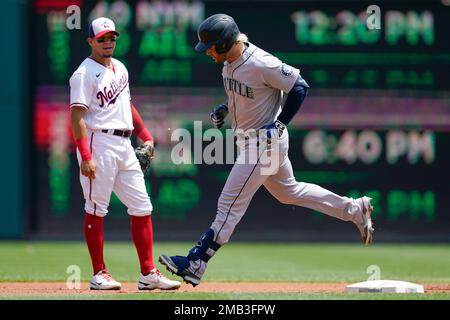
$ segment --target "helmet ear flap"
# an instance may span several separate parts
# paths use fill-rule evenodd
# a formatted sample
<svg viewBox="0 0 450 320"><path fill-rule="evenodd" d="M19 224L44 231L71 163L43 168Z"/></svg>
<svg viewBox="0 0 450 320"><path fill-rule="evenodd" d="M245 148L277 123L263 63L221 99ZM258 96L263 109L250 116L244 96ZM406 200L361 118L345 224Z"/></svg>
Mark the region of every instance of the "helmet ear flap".
<svg viewBox="0 0 450 320"><path fill-rule="evenodd" d="M227 48L227 44L221 39L216 42L215 47L216 52L220 54L225 53L228 51Z"/></svg>
<svg viewBox="0 0 450 320"><path fill-rule="evenodd" d="M221 53L220 54L228 52L236 41L238 36L239 32L233 29L228 29L230 30L225 30L224 34L221 37L216 43L216 49L217 53Z"/></svg>

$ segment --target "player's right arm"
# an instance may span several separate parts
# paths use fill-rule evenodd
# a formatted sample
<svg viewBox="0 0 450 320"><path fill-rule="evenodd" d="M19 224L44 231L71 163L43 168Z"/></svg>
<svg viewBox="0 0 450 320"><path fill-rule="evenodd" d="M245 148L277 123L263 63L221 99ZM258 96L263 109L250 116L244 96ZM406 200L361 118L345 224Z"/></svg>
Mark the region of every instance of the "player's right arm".
<svg viewBox="0 0 450 320"><path fill-rule="evenodd" d="M228 107L225 103L220 105L216 106L213 110L210 115L211 120L215 128L219 129L223 126L225 117L229 114Z"/></svg>
<svg viewBox="0 0 450 320"><path fill-rule="evenodd" d="M84 69L79 72L75 72L70 79L70 101L71 123L72 133L81 157L80 170L83 175L91 179L95 179L96 167L94 161L92 160L92 156L89 144L87 138L87 131L86 124L84 119L89 107L94 91L94 87L92 81Z"/></svg>
<svg viewBox="0 0 450 320"><path fill-rule="evenodd" d="M85 122L84 117L87 111L85 107L77 105L73 105L71 108L71 122L72 132L74 139L76 143L82 159L80 166L81 173L85 176L91 179L95 179L96 169L96 165L92 159L92 155L90 149L87 138L87 131Z"/></svg>

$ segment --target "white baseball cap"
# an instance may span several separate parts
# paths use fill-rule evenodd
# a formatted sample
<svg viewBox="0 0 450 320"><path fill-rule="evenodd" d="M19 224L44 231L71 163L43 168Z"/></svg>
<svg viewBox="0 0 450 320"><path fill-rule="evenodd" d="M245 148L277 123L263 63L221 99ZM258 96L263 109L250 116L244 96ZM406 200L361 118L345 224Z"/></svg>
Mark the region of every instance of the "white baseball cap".
<svg viewBox="0 0 450 320"><path fill-rule="evenodd" d="M116 31L114 22L110 19L105 17L101 17L92 21L89 27L89 37L92 38L99 38L106 34L107 33L112 32L119 36L119 32Z"/></svg>

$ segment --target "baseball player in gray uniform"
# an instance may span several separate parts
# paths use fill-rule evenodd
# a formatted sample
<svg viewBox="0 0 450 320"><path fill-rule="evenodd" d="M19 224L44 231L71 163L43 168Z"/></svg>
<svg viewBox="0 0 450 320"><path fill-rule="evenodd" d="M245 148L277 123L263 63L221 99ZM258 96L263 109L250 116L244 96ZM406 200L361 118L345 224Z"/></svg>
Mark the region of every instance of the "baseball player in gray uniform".
<svg viewBox="0 0 450 320"><path fill-rule="evenodd" d="M345 221L352 221L360 232L363 243L367 245L373 241L373 227L371 217L373 209L369 198L365 196L357 199L340 196L317 185L296 181L288 154L288 131L286 126L298 111L306 96L309 86L301 76L299 70L282 62L277 58L249 42L245 34L241 33L232 17L224 14L215 14L203 21L198 28L199 41L194 50L204 52L219 64L223 64L222 76L228 99L227 104L216 106L210 116L216 129L223 126L225 117L229 113L232 119L232 126L237 134L237 144L240 152L226 182L218 201L217 214L212 224L186 256L175 256L161 255L158 260L171 272L182 277L184 281L195 286L199 284L210 259L222 245L228 242L235 228L245 213L254 194L263 185L277 199L282 203L306 207ZM260 142L268 142L258 144L259 153L253 164L241 159L251 151L252 144L248 142L252 134L256 136ZM269 153L276 164L275 170L265 172L261 158Z"/></svg>

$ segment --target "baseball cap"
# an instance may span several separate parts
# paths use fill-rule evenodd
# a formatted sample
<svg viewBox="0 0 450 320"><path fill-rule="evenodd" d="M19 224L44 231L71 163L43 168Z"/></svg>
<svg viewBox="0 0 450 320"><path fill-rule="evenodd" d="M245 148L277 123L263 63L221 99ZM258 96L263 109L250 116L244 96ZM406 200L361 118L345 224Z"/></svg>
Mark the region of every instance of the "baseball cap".
<svg viewBox="0 0 450 320"><path fill-rule="evenodd" d="M107 33L112 32L119 36L119 32L116 31L114 22L110 19L105 17L101 17L94 20L93 20L89 26L89 31L88 33L90 38L99 38L106 34Z"/></svg>

